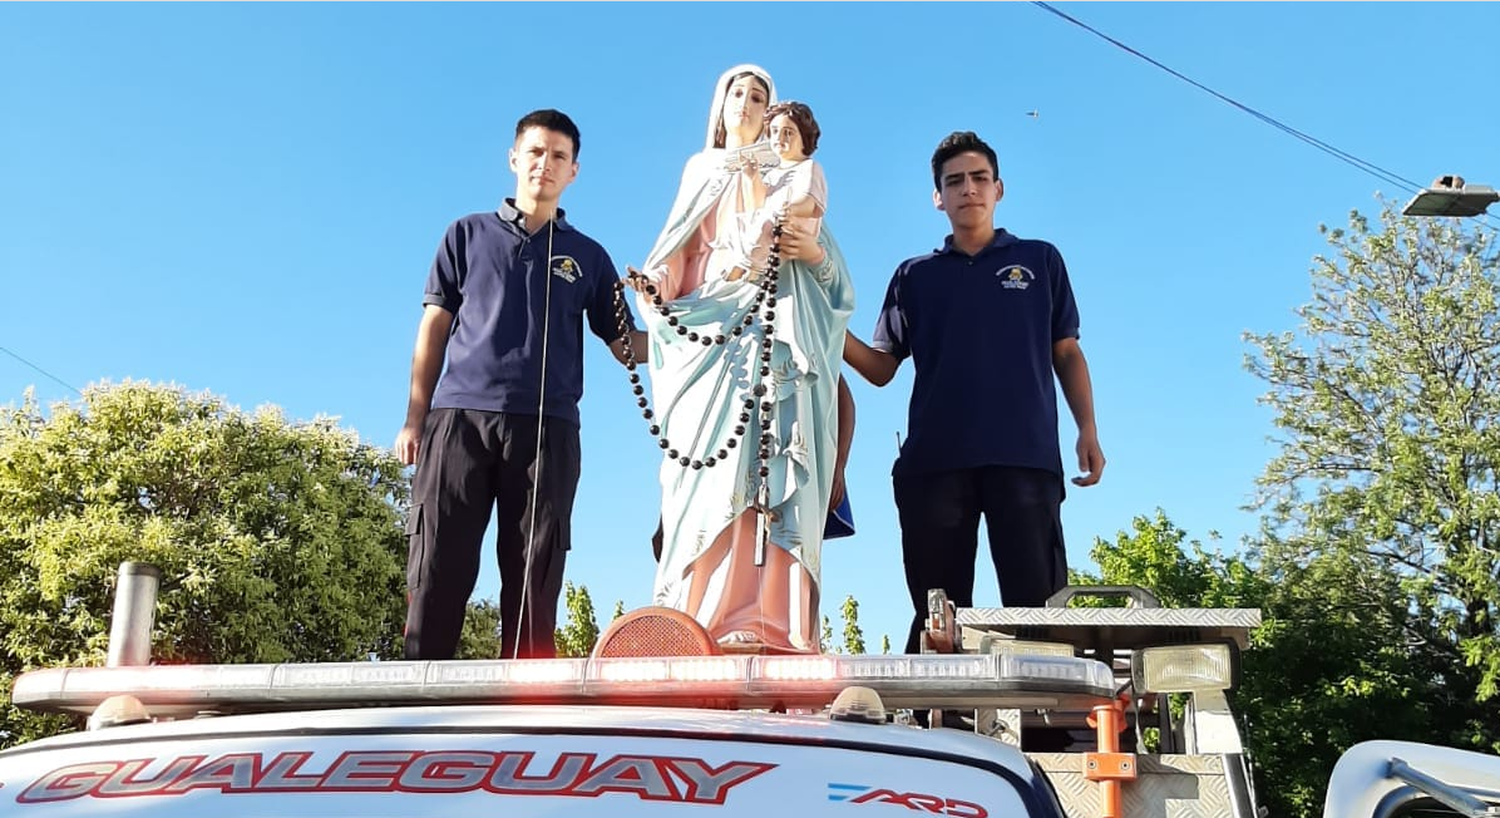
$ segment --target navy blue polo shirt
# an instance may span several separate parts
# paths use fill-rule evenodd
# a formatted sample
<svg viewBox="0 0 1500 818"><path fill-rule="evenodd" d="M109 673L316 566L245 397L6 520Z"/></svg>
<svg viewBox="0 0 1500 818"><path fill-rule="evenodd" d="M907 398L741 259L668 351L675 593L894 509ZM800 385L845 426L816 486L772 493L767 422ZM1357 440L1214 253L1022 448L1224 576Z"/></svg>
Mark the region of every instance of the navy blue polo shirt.
<svg viewBox="0 0 1500 818"><path fill-rule="evenodd" d="M433 395L432 408L456 408L536 415L540 399L544 330L546 335L546 378L544 414L579 424L578 402L583 393L583 315L594 335L608 342L619 337L613 286L619 275L605 249L567 223L562 209L551 224L528 236L522 215L509 199L497 212L477 213L459 219L449 227L432 265L423 302L453 312L454 319L446 347L446 367ZM550 280L550 324L544 328L544 310Z"/></svg>
<svg viewBox="0 0 1500 818"><path fill-rule="evenodd" d="M871 345L900 359L913 358L915 374L909 410L908 431L893 472L907 474L996 465L1046 469L1062 476L1052 346L1058 340L1078 337L1079 317L1064 263L1056 247L1045 241L1020 239L1000 229L991 244L972 257L955 248L950 234L940 250L902 262L891 279Z"/></svg>

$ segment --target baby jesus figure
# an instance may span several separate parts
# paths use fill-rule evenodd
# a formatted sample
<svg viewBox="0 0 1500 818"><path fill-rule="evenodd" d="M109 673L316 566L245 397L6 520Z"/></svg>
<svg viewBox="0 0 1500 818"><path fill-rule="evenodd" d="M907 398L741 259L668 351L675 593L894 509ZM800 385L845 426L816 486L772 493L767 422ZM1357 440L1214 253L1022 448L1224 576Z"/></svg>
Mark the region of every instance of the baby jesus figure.
<svg viewBox="0 0 1500 818"><path fill-rule="evenodd" d="M772 232L778 220L789 222L796 221L806 228L807 235L816 241L826 209L827 186L822 167L810 157L816 149L821 131L808 105L796 101L777 103L767 111L771 147L780 158L780 163L758 173L748 172L757 206L750 216L750 224L746 234L752 241L745 260L728 274L729 280L737 280L749 270L758 274L766 269L773 239Z"/></svg>

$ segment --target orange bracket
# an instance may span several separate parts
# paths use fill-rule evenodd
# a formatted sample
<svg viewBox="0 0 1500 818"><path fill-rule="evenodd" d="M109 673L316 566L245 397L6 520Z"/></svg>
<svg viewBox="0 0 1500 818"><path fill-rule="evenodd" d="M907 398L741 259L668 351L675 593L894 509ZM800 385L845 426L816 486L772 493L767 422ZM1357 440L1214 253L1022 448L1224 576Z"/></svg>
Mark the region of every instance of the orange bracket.
<svg viewBox="0 0 1500 818"><path fill-rule="evenodd" d="M1100 818L1122 818L1121 793L1122 782L1137 779L1136 754L1120 752L1119 735L1126 727L1124 713L1129 700L1122 696L1108 705L1095 706L1087 722L1096 729L1098 751L1084 754L1084 779L1100 782Z"/></svg>

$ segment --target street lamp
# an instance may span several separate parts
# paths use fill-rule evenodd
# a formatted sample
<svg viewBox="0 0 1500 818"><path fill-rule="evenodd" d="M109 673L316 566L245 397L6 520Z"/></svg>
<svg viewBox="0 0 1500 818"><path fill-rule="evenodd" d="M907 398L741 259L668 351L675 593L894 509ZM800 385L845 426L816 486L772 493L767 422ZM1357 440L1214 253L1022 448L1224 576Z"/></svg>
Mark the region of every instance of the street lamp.
<svg viewBox="0 0 1500 818"><path fill-rule="evenodd" d="M1462 177L1454 175L1447 175L1436 178L1431 187L1422 190L1403 207L1402 214L1408 216L1430 216L1467 217L1483 215L1490 204L1500 200L1500 193L1488 186L1466 185Z"/></svg>

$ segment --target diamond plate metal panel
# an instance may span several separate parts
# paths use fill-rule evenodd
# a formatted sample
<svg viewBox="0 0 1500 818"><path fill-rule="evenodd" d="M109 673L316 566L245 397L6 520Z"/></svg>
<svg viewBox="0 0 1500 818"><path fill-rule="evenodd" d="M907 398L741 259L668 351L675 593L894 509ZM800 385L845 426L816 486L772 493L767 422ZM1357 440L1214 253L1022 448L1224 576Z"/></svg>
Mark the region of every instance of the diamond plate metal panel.
<svg viewBox="0 0 1500 818"><path fill-rule="evenodd" d="M1107 643L1116 648L1129 648L1159 643L1174 633L1202 640L1233 639L1243 648L1248 647L1248 631L1261 625L1261 612L1256 609L1151 608L958 608L955 619L960 627L999 632L1030 638L1094 644Z"/></svg>
<svg viewBox="0 0 1500 818"><path fill-rule="evenodd" d="M1139 772L1137 780L1124 783L1122 789L1122 813L1129 818L1231 818L1235 813L1222 755L1180 755L1158 756L1138 755L1137 759ZM1101 808L1098 783L1084 779L1082 753L1027 753L1052 784L1068 818L1098 818Z"/></svg>

